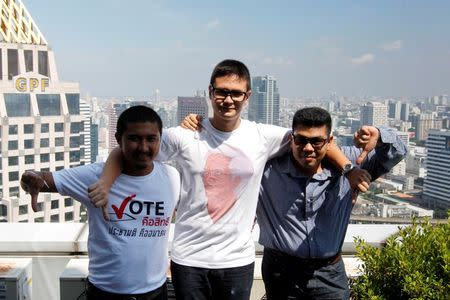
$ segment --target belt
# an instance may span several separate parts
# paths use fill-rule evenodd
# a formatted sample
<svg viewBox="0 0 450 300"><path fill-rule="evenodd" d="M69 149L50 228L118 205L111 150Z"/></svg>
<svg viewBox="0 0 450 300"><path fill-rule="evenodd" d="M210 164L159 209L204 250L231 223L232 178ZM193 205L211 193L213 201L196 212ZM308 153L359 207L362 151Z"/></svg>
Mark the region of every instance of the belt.
<svg viewBox="0 0 450 300"><path fill-rule="evenodd" d="M330 257L326 258L304 258L290 255L278 250L267 248L265 248L264 250L265 254L266 252L270 255L276 256L281 258L288 259L297 263L306 265L323 266L333 265L334 264L341 260L342 256L341 251L336 254Z"/></svg>
<svg viewBox="0 0 450 300"><path fill-rule="evenodd" d="M113 300L149 300L153 299L161 293L163 292L166 287L166 282L160 287L152 291L142 294L121 294L113 293L102 290L98 288L94 285L87 279L87 289L86 287L87 295L87 299L104 300L102 299Z"/></svg>

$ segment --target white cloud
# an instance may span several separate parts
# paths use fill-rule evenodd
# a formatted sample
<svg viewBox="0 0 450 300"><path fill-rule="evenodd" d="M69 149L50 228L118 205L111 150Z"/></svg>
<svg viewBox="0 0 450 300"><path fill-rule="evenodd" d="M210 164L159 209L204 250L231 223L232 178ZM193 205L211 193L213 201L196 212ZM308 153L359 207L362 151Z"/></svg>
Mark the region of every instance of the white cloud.
<svg viewBox="0 0 450 300"><path fill-rule="evenodd" d="M403 48L403 41L401 40L395 40L397 41L389 42L385 43L379 46L379 48L385 51L397 51Z"/></svg>
<svg viewBox="0 0 450 300"><path fill-rule="evenodd" d="M207 28L205 29L209 31L214 29L216 28L220 25L220 21L218 19L214 19L207 23L205 27Z"/></svg>
<svg viewBox="0 0 450 300"><path fill-rule="evenodd" d="M359 57L351 58L350 62L354 65L361 65L371 63L374 61L375 57L372 53L366 53Z"/></svg>

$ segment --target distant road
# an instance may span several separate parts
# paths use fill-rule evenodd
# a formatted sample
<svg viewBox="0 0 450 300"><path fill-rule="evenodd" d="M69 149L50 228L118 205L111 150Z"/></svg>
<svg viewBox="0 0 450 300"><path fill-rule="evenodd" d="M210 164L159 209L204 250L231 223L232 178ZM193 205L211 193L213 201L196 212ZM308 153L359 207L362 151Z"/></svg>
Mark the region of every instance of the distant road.
<svg viewBox="0 0 450 300"><path fill-rule="evenodd" d="M355 215L351 215L350 219L350 223L354 224L361 223L387 224L408 224L412 223L412 219L400 218L387 218L368 216ZM432 219L431 222L433 224L443 224L448 222L447 219Z"/></svg>

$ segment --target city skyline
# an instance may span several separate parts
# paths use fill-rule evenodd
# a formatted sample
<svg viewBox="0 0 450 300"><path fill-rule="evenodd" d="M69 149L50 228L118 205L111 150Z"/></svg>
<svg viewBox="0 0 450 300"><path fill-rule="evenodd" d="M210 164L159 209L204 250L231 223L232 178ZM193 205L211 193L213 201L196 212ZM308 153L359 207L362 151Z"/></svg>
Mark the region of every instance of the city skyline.
<svg viewBox="0 0 450 300"><path fill-rule="evenodd" d="M341 95L352 96L410 97L448 94L450 89L450 20L445 12L450 10L450 2L434 0L432 4L412 0L406 5L400 2L378 1L374 3L361 3L353 1L344 1L337 4L330 1L314 4L283 1L274 3L228 1L224 4L198 1L195 7L191 3L170 1L136 1L124 4L118 1L80 1L74 2L43 0L23 0L45 37L55 51L60 75L63 80L80 82L81 92L100 97L127 96L151 96L157 88L162 96L171 97L192 95L196 89L206 89L213 66L224 58L240 59L249 66L252 76L272 75L278 79L281 97Z"/></svg>

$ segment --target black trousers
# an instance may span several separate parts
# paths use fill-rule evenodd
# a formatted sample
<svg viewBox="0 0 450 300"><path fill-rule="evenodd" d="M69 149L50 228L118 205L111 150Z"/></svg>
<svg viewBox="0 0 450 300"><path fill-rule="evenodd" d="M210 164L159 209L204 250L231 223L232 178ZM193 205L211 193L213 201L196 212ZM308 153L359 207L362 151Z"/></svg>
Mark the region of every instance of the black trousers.
<svg viewBox="0 0 450 300"><path fill-rule="evenodd" d="M87 300L167 300L167 284L165 283L160 287L155 290L142 294L136 294L132 295L111 293L102 290L93 285L89 280L87 280L86 297Z"/></svg>
<svg viewBox="0 0 450 300"><path fill-rule="evenodd" d="M267 300L307 299L334 299L336 300L349 299L349 287L344 264L339 254L329 259L302 259L297 257L291 256L279 251L265 248L262 265L262 273L266 291Z"/></svg>

